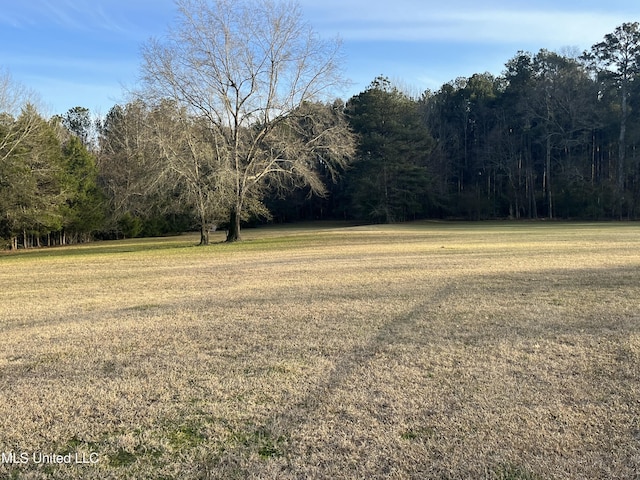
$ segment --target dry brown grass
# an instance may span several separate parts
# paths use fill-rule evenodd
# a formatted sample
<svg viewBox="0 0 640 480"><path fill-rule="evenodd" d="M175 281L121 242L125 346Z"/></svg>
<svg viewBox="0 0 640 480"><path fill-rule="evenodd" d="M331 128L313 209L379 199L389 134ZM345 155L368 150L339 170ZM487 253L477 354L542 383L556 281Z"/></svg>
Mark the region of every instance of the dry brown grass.
<svg viewBox="0 0 640 480"><path fill-rule="evenodd" d="M426 224L398 226L292 230L272 229L246 231L247 243L191 249L193 238L107 243L88 247L0 256L0 452L97 454L97 464L0 464L0 477L33 479L370 478L429 478L556 479L639 478L640 465L640 226L632 224Z"/></svg>

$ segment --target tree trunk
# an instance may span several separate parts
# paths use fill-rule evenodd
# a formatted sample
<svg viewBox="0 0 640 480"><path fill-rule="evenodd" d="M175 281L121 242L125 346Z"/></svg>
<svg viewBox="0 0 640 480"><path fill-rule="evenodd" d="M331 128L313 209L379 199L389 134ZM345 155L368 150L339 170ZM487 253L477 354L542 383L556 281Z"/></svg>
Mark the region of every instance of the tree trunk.
<svg viewBox="0 0 640 480"><path fill-rule="evenodd" d="M553 199L552 195L551 172L551 143L550 136L547 136L546 143L546 157L545 176L546 186L547 206L548 210L547 215L549 219L553 219Z"/></svg>
<svg viewBox="0 0 640 480"><path fill-rule="evenodd" d="M229 227L226 240L228 242L233 242L241 240L240 235L240 215L237 208L231 210L230 216Z"/></svg>
<svg viewBox="0 0 640 480"><path fill-rule="evenodd" d="M626 129L628 112L627 95L627 80L625 77L622 82L621 101L621 120L619 138L618 163L617 168L616 191L619 219L623 220L624 192L624 176L626 147Z"/></svg>
<svg viewBox="0 0 640 480"><path fill-rule="evenodd" d="M200 227L200 245L209 245L209 229L207 229L207 226L203 223Z"/></svg>
<svg viewBox="0 0 640 480"><path fill-rule="evenodd" d="M209 245L209 232L206 223L207 222L201 221L201 232L200 245L203 246Z"/></svg>

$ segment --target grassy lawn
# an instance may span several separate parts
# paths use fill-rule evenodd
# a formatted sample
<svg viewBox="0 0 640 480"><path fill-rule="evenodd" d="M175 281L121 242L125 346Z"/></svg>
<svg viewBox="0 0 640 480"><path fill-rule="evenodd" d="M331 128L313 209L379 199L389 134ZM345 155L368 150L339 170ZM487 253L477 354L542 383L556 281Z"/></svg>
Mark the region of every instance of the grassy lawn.
<svg viewBox="0 0 640 480"><path fill-rule="evenodd" d="M581 479L638 478L640 470L640 224L482 223L428 223L391 226L343 227L331 225L245 230L246 242L195 247L196 236L97 243L84 246L0 254L0 477L21 479L394 478Z"/></svg>

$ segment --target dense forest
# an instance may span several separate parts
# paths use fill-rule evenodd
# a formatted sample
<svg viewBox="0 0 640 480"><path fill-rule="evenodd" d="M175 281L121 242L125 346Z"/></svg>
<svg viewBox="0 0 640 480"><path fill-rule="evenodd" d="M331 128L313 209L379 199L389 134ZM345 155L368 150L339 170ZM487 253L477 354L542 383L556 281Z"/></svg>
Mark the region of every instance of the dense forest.
<svg viewBox="0 0 640 480"><path fill-rule="evenodd" d="M501 76L480 73L453 81L418 96L407 94L382 76L373 80L367 89L345 101L299 104L260 147L294 157L301 154L290 145L308 145L322 136L325 140L305 162L324 186L296 182L291 176L279 182L264 182L260 197L246 199L245 223L340 219L361 222L398 222L420 219L547 219L632 220L640 216L640 26L627 22L582 54L563 54L545 50L535 53L519 52L507 62ZM96 119L82 106L46 120L32 103L21 101L8 76L0 81L0 230L4 248L22 248L83 242L98 238L116 238L173 233L196 229L227 228L226 179L206 160L206 151L199 147L211 132L206 121L167 100L153 103L138 99L112 108L104 118ZM331 137L324 135L346 125L355 136L355 148L331 152ZM240 128L235 135L248 137L253 125ZM325 159L346 154L350 157L331 164Z"/></svg>

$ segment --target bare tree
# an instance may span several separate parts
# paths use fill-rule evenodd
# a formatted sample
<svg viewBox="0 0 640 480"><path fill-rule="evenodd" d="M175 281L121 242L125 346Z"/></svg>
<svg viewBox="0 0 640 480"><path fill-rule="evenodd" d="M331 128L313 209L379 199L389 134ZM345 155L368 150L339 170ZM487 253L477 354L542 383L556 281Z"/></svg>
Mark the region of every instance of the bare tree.
<svg viewBox="0 0 640 480"><path fill-rule="evenodd" d="M124 106L116 105L109 112L100 126L100 153L97 157L100 183L109 200L110 206L112 226L115 229L120 221L129 215L145 217L154 209L154 197L166 184L163 164L159 160L160 153L158 145L150 139L149 114L147 106L142 102L131 102Z"/></svg>
<svg viewBox="0 0 640 480"><path fill-rule="evenodd" d="M28 121L20 123L14 121L28 105L34 106L38 104L39 100L36 94L19 83L13 80L12 76L6 71L0 71L0 161L6 161L8 158L26 139L35 134L35 130L40 124L38 116L30 116Z"/></svg>
<svg viewBox="0 0 640 480"><path fill-rule="evenodd" d="M202 120L191 118L187 115L184 108L180 108L170 101L165 101L151 111L147 117L148 135L149 141L158 146L163 172L158 172L165 180L163 188L172 190L173 198L183 206L191 209L198 220L201 234L200 245L209 244L209 231L212 225L222 221L227 212L229 192L228 177L219 167L217 160L218 155L212 149L217 143L212 136L216 132L210 130Z"/></svg>
<svg viewBox="0 0 640 480"><path fill-rule="evenodd" d="M215 159L218 181L222 176L229 187L227 198L229 230L226 241L240 240L240 220L266 211L262 201L265 189L309 185L314 193L322 194L324 190L316 166L338 168L346 164L354 148L354 141L339 111L335 116L316 117L319 110L307 107L331 94L342 81L339 66L340 42L322 40L302 18L300 7L296 3L267 0L176 0L180 21L164 40L150 40L143 48L143 96L149 103L169 99L184 107L187 114L204 122L209 131L210 153ZM318 130L328 118L337 121ZM306 128L315 135L300 134L300 128ZM218 185L211 183L206 188L215 189Z"/></svg>

